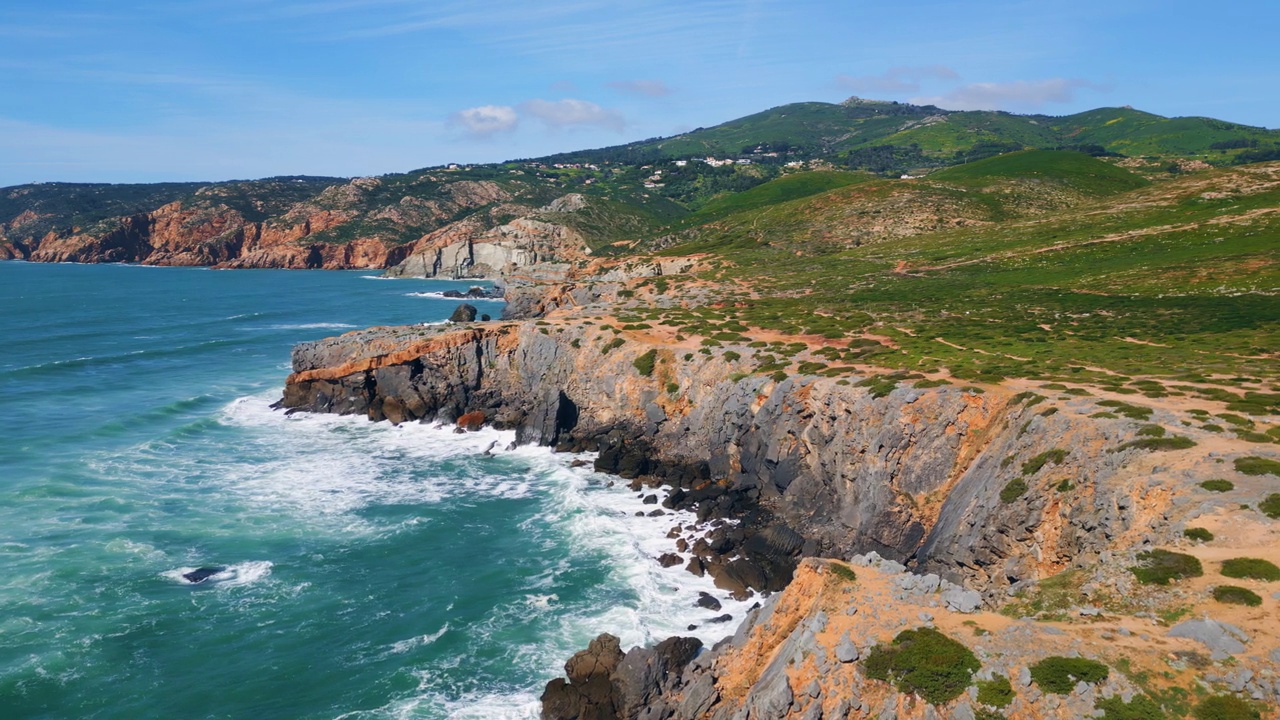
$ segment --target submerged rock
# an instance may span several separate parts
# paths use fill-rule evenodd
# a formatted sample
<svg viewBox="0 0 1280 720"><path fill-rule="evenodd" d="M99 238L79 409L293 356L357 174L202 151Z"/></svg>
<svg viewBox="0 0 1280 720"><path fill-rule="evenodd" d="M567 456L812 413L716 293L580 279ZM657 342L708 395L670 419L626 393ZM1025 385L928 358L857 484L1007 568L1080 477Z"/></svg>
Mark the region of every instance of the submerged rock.
<svg viewBox="0 0 1280 720"><path fill-rule="evenodd" d="M193 584L202 582L226 570L224 566L209 566L202 567L182 575L184 579Z"/></svg>

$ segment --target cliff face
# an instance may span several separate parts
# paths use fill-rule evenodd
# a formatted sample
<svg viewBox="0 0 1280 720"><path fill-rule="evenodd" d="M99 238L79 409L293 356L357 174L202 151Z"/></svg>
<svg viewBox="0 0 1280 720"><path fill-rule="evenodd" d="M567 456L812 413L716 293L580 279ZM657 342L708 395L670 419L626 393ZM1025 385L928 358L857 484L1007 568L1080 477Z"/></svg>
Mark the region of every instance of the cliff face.
<svg viewBox="0 0 1280 720"><path fill-rule="evenodd" d="M0 224L0 259L23 259L35 262L126 262L160 265L308 269L384 269L406 263L395 272L400 276L492 277L540 263L575 261L588 253L584 236L566 226L542 219L536 206L517 203L513 190L540 199L544 191L513 181L511 189L492 181L453 179L443 173L412 178L362 178L329 184L314 180L277 180L175 188L168 195L158 191L131 202L128 188L76 186L59 194L40 186L15 189L6 199L17 208L30 196L30 205ZM567 201L550 204L562 214L579 206ZM138 210L112 215L111 209L129 203ZM145 203L172 197L175 193L183 196L150 206ZM115 192L120 200L103 200Z"/></svg>
<svg viewBox="0 0 1280 720"><path fill-rule="evenodd" d="M497 426L515 428L521 441L602 452L596 467L628 477L653 476L673 486L667 506L695 508L703 516L750 516L756 524L737 542L739 550L757 552L748 564L725 568L725 587L778 588L786 583L792 558L800 554L837 556L873 550L995 594L1013 584L1049 575L1126 537L1136 542L1152 534L1172 501L1171 492L1153 492L1132 477L1147 468L1145 456L1106 452L1133 436L1125 422L1079 422L1089 406L1045 417L997 390L979 394L953 387L900 388L876 398L869 389L828 378L796 377L779 382L757 376L726 380L738 366L715 358L680 359L684 349L626 340L602 354L616 340L612 331L590 325L485 324L445 333L425 328L378 328L297 347L282 406L313 411L366 414L376 420L452 419L478 410ZM999 496L1006 483L1020 477L1034 489L1076 478L1071 502L1053 501L1049 488L1006 503ZM731 547L682 557L696 567L729 562ZM1026 460L1059 450L1062 457L1025 477L1019 474ZM652 349L654 370L643 376L633 362Z"/></svg>

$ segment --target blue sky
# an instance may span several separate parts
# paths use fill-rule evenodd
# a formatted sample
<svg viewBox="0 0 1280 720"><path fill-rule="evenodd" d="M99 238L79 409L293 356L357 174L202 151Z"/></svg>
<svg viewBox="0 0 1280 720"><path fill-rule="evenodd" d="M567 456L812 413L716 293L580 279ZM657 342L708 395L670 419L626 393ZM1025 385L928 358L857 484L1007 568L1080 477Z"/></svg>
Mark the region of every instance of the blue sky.
<svg viewBox="0 0 1280 720"><path fill-rule="evenodd" d="M1078 0L1072 3L1000 0L827 0L568 0L554 3L502 0L6 0L0 8L0 185L50 180L119 182L245 178L282 174L372 175L450 162L486 162L625 142L714 124L784 103L807 100L838 102L851 94L894 100L925 100L953 109L985 108L1064 114L1105 105L1129 105L1165 115L1205 115L1266 127L1280 126L1280 55L1272 41L1280 10L1275 1L1228 0L1211 5L1183 0Z"/></svg>

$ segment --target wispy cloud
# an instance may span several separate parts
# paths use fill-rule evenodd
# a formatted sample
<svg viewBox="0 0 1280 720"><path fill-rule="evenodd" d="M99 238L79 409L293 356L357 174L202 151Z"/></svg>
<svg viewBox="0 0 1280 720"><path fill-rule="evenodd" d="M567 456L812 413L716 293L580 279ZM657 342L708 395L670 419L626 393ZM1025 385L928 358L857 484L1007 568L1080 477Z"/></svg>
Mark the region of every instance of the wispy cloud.
<svg viewBox="0 0 1280 720"><path fill-rule="evenodd" d="M1108 87L1079 78L1052 78L1042 80L1002 82L983 82L964 85L942 95L912 98L911 102L918 104L930 104L953 110L1037 110L1048 104L1059 104L1072 102L1079 90L1108 91Z"/></svg>
<svg viewBox="0 0 1280 720"><path fill-rule="evenodd" d="M513 131L518 127L519 117L515 108L502 105L487 105L465 109L453 114L449 120L452 125L461 127L473 136L482 137L487 137L500 133L505 133Z"/></svg>
<svg viewBox="0 0 1280 720"><path fill-rule="evenodd" d="M533 99L519 105L522 112L537 118L553 129L562 129L577 126L599 127L620 132L625 129L626 121L622 114L616 110L605 108L593 102L575 99L567 99L556 101Z"/></svg>
<svg viewBox="0 0 1280 720"><path fill-rule="evenodd" d="M958 81L961 77L954 69L943 65L920 66L922 67L900 66L891 68L882 74L858 76L841 75L836 78L836 84L846 90L857 93L875 93L894 94L920 91L922 82L926 80L947 81Z"/></svg>
<svg viewBox="0 0 1280 720"><path fill-rule="evenodd" d="M621 80L607 83L608 87L628 94L652 97L661 97L671 94L671 89L663 82L659 80Z"/></svg>

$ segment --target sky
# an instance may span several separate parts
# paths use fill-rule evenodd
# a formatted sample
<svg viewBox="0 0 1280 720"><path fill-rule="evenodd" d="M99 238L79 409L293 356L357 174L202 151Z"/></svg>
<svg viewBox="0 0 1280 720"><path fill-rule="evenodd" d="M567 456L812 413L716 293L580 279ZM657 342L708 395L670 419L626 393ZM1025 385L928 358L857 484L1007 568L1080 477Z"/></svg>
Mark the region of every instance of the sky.
<svg viewBox="0 0 1280 720"><path fill-rule="evenodd" d="M1225 0L1211 5L1187 0L912 0L562 0L49 0L5 0L0 7L0 187L35 181L121 182L200 181L301 174L345 176L376 175L448 163L492 162L676 134L796 101L838 102L849 96L932 103L947 109L993 109L1062 115L1102 106L1129 105L1166 116L1200 115L1273 128L1280 126L1280 56L1270 35L1280 23L1280 4L1272 0Z"/></svg>

